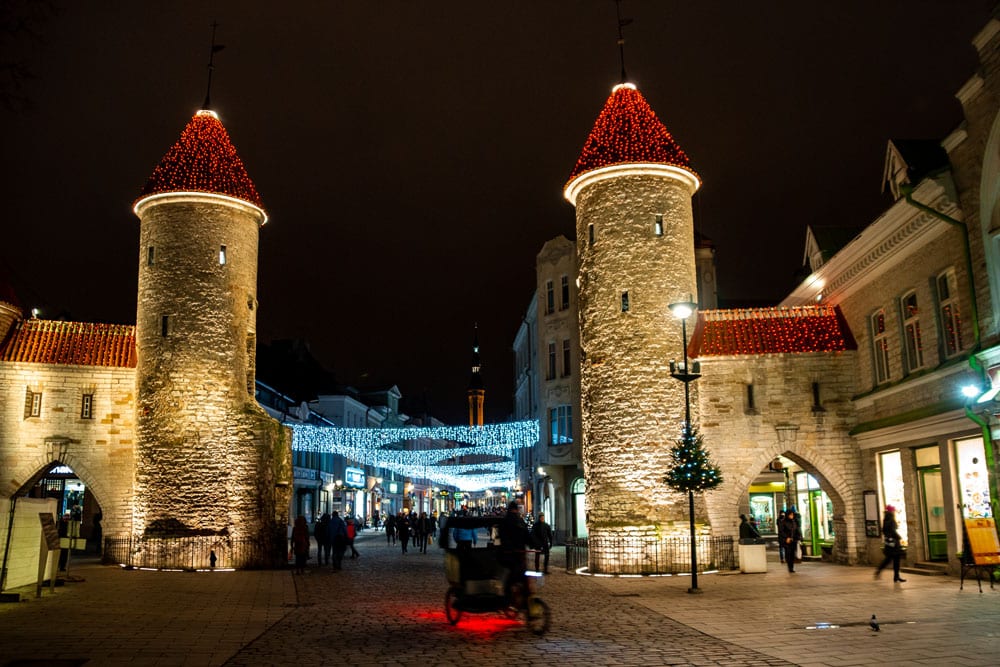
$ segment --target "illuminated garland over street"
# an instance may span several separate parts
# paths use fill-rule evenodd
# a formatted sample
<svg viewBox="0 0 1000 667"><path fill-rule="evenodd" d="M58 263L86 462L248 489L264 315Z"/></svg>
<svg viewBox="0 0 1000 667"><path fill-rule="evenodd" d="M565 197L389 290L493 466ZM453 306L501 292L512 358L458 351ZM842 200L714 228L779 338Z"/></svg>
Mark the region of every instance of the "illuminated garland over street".
<svg viewBox="0 0 1000 667"><path fill-rule="evenodd" d="M293 432L293 451L336 454L360 463L394 471L406 477L421 478L467 491L499 486L510 486L515 478L514 450L536 445L539 438L538 421L523 421L477 427L455 426L431 427L409 427L393 429L363 429L291 424ZM494 463L453 461L460 457L488 457L500 460ZM398 443L405 443L405 448L391 448ZM457 446L452 443L462 443L467 446Z"/></svg>

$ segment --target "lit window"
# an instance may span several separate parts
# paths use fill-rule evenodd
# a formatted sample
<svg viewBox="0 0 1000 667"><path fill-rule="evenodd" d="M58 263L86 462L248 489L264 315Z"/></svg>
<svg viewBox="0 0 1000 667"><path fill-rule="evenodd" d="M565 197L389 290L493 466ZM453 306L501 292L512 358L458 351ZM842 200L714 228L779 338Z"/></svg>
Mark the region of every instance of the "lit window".
<svg viewBox="0 0 1000 667"><path fill-rule="evenodd" d="M663 214L656 214L654 222L654 234L657 236L663 236Z"/></svg>
<svg viewBox="0 0 1000 667"><path fill-rule="evenodd" d="M879 309L870 317L875 384L881 384L889 381L889 362L888 337L886 329L885 314L883 309Z"/></svg>
<svg viewBox="0 0 1000 667"><path fill-rule="evenodd" d="M224 245L220 245L219 256L219 264L224 266L227 262L227 247Z"/></svg>
<svg viewBox="0 0 1000 667"><path fill-rule="evenodd" d="M82 394L81 411L81 419L92 419L93 415L93 394Z"/></svg>
<svg viewBox="0 0 1000 667"><path fill-rule="evenodd" d="M545 314L552 314L555 310L555 306L554 285L553 281L550 280L546 282L546 303Z"/></svg>
<svg viewBox="0 0 1000 667"><path fill-rule="evenodd" d="M630 309L630 302L628 290L621 293L621 312L628 312Z"/></svg>
<svg viewBox="0 0 1000 667"><path fill-rule="evenodd" d="M556 376L556 344L553 340L548 343L548 366L546 379L554 379Z"/></svg>
<svg viewBox="0 0 1000 667"><path fill-rule="evenodd" d="M561 276L561 297L560 310L565 310L569 308L570 294L568 276Z"/></svg>
<svg viewBox="0 0 1000 667"><path fill-rule="evenodd" d="M921 334L919 318L919 312L916 293L911 291L901 299L900 304L903 326L906 369L912 371L922 368L924 365Z"/></svg>
<svg viewBox="0 0 1000 667"><path fill-rule="evenodd" d="M569 405L560 405L549 410L550 430L550 445L554 445L567 444L572 442L572 407Z"/></svg>
<svg viewBox="0 0 1000 667"><path fill-rule="evenodd" d="M563 376L567 377L571 375L571 345L569 339L564 339L562 350L563 358L562 362L563 366Z"/></svg>
<svg viewBox="0 0 1000 667"><path fill-rule="evenodd" d="M939 312L944 356L950 357L959 353L963 348L961 321L958 304L955 274L951 269L937 277L936 281L939 305Z"/></svg>

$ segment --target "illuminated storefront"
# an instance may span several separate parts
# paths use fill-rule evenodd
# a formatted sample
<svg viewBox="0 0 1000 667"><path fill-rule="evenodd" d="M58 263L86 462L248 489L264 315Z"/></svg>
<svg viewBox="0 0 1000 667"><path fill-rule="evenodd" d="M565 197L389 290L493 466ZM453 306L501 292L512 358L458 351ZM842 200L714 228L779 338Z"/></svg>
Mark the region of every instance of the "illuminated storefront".
<svg viewBox="0 0 1000 667"><path fill-rule="evenodd" d="M818 481L813 476L806 472L797 472L795 476L797 507L801 521L801 529L803 537L803 547L810 555L817 556L821 555L823 547L831 547L834 541L833 512L833 505L827 494L822 490Z"/></svg>

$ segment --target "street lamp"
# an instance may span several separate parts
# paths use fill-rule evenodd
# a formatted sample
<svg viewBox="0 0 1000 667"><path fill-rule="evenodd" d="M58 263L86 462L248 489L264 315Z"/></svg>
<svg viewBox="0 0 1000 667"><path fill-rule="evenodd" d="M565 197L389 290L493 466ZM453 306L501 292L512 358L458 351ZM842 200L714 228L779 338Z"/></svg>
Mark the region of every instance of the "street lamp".
<svg viewBox="0 0 1000 667"><path fill-rule="evenodd" d="M682 430L682 437L686 445L690 447L692 443L692 430L690 404L690 383L700 377L700 364L696 361L692 368L688 366L686 321L694 312L697 308L697 304L693 302L689 295L689 301L673 303L668 306L672 314L681 321L682 329L683 361L681 365L677 364L675 360L670 361L671 376L684 384L685 418ZM700 593L697 577L697 553L694 504L694 489L688 489L691 568L691 586L688 590L689 593Z"/></svg>

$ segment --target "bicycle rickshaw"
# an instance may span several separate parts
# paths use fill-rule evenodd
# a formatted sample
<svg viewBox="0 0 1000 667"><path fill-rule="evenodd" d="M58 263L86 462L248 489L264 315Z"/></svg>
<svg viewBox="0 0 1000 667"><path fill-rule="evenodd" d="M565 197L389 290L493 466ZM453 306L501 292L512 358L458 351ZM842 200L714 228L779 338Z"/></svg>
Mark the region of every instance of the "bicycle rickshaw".
<svg viewBox="0 0 1000 667"><path fill-rule="evenodd" d="M535 594L531 580L540 579L540 573L529 572L519 581L510 581L507 587L510 570L503 566L495 529L503 518L494 516L480 517L460 516L448 517L440 532L439 545L446 550L445 569L449 585L445 599L445 615L450 624L456 625L464 613L481 613L500 612L511 618L521 618L529 630L538 635L544 634L549 628L551 614L548 605ZM455 528L476 530L478 545L468 548L456 544L452 532ZM509 590L509 595L505 594L505 588Z"/></svg>

